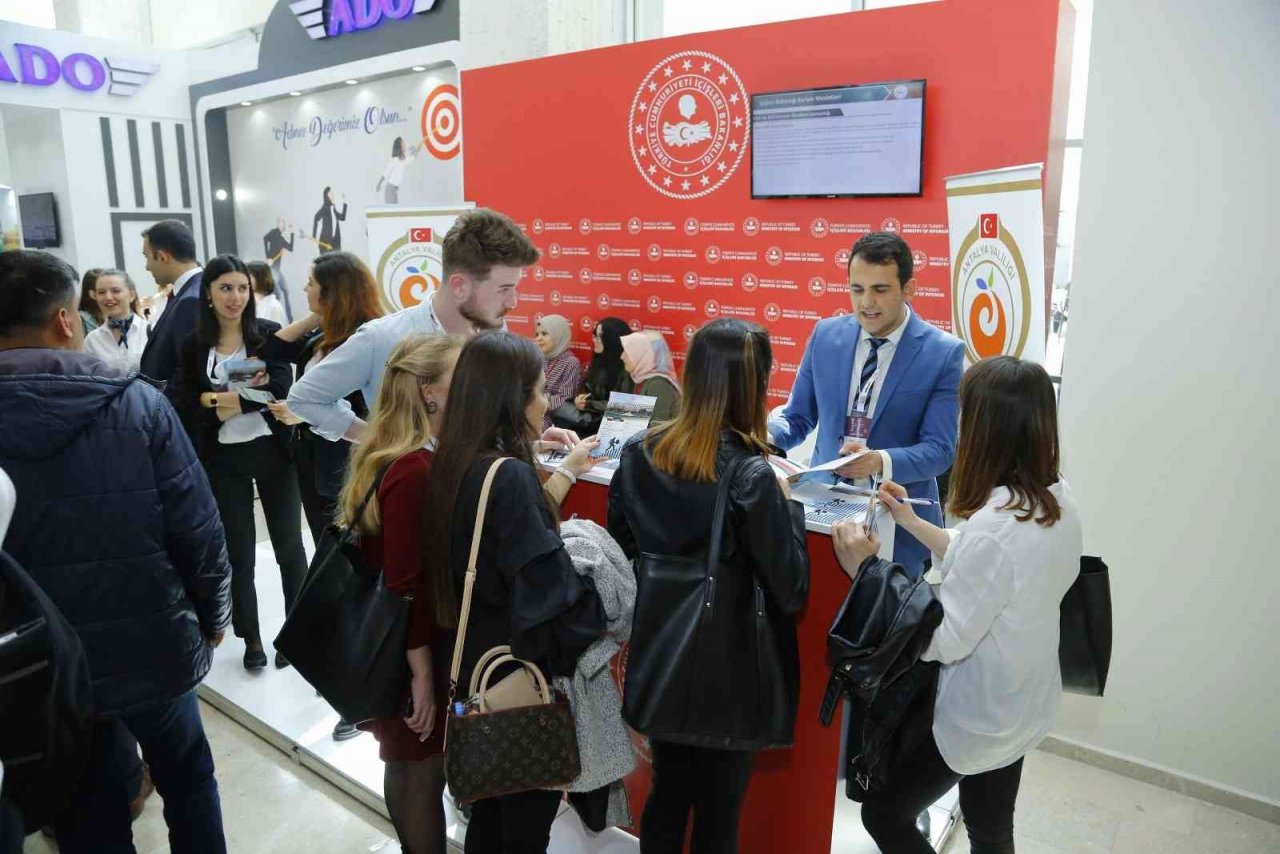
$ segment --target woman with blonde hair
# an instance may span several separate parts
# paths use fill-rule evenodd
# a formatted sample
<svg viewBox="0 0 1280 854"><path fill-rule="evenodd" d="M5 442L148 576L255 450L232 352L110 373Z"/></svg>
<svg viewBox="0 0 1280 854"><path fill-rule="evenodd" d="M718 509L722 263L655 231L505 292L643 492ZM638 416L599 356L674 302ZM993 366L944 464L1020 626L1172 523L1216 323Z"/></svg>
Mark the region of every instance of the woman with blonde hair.
<svg viewBox="0 0 1280 854"><path fill-rule="evenodd" d="M422 506L428 483L432 456L453 371L463 339L445 335L414 335L404 340L391 354L363 443L355 447L338 504L338 523L359 533L361 549L370 566L380 568L387 588L412 598L406 653L411 672L410 701L405 718L379 719L367 725L379 742L380 756L385 763L384 790L388 809L403 850L411 854L445 852L443 749L444 716L447 704L449 639L436 621L421 529ZM355 517L367 495L371 497L359 518Z"/></svg>

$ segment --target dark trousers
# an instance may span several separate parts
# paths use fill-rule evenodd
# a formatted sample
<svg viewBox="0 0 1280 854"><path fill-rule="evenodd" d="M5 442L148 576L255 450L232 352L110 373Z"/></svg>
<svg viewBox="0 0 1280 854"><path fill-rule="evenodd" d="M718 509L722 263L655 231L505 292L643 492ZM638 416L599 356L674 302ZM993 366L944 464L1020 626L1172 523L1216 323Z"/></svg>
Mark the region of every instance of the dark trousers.
<svg viewBox="0 0 1280 854"><path fill-rule="evenodd" d="M687 746L654 740L650 742L653 759L653 782L643 813L639 846L644 854L678 854L682 851L690 812L694 815L690 854L731 854L738 850L738 825L740 812L752 771L755 753L748 751L733 751Z"/></svg>
<svg viewBox="0 0 1280 854"><path fill-rule="evenodd" d="M140 745L163 803L165 820L168 826L170 850L176 854L222 854L226 851L219 797L211 751L204 731L194 690L179 698L141 712L102 721L96 725L88 763L70 803L56 827L59 850L64 854L91 852L95 854L134 854L129 803L134 795L131 778L135 772L129 760L133 738Z"/></svg>
<svg viewBox="0 0 1280 854"><path fill-rule="evenodd" d="M471 818L468 823L465 844L465 854L545 854L549 843L550 831L562 799L561 792L538 790L476 801L472 806Z"/></svg>
<svg viewBox="0 0 1280 854"><path fill-rule="evenodd" d="M1014 854L1013 817L1023 764L1022 758L1005 767L978 775L963 776L951 770L940 755L935 740L930 736L895 768L887 786L863 801L861 813L864 826L885 854L932 854L933 848L915 827L916 818L959 781L960 802L973 854Z"/></svg>
<svg viewBox="0 0 1280 854"><path fill-rule="evenodd" d="M224 525L229 559L232 569L233 628L236 635L250 641L261 640L254 578L256 538L253 491L255 482L261 500L270 539L282 576L286 613L292 606L296 593L305 577L307 565L301 534L301 504L296 474L283 444L273 436L258 438L246 443L216 446L205 463L211 487Z"/></svg>
<svg viewBox="0 0 1280 854"><path fill-rule="evenodd" d="M328 441L318 437L296 437L289 445L296 471L302 506L314 545L318 548L324 529L333 522L336 515L338 496L334 494L327 494L319 488L319 461L316 442Z"/></svg>

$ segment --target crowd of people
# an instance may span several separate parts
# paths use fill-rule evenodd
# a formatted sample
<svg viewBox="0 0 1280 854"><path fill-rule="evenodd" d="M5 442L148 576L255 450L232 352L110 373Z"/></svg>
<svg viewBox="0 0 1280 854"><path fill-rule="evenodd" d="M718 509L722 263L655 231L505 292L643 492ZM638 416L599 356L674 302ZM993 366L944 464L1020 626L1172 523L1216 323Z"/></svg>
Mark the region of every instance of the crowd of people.
<svg viewBox="0 0 1280 854"><path fill-rule="evenodd" d="M577 361L565 317L541 316L533 340L505 331L523 270L539 258L531 240L505 215L481 208L462 215L443 240L443 284L421 305L384 315L373 276L358 256L336 250L317 257L306 286L308 314L287 325L276 306L270 267L223 254L198 265L194 237L180 222L161 221L144 232L142 252L161 293L143 307L130 276L113 268L77 274L53 255L23 250L0 253L0 467L16 484L16 507L2 543L79 634L92 683L93 722L82 773L67 777L54 832L64 853L131 851L130 806L154 780L175 852L226 851L217 783L195 693L228 626L245 641L244 668L268 667L255 589L255 490L281 574L287 612L307 577L302 520L317 544L330 524L351 530L387 588L412 599L405 653L409 678L402 717L339 723L335 738L371 731L379 743L387 806L404 852L445 852L444 787L450 668L461 619L467 627L460 657L463 685L487 651L504 646L551 677L573 680L593 643L635 618L624 696L592 726L632 726L650 739L654 780L640 825L642 852L680 852L690 831L693 852L732 852L756 753L789 746L802 690L796 628L811 582L804 509L768 460L818 433L813 463L849 455L837 474L877 494L898 526L892 560L917 577L931 560L941 572L942 620L920 658L940 665L931 732L863 804L864 826L886 852L932 851L915 817L957 781L973 852L1010 852L1022 757L1048 733L1058 707L1057 606L1077 573L1082 541L1078 513L1059 467L1055 394L1043 368L1005 356L964 369L961 344L912 312L911 251L897 234L870 234L853 246L849 272L854 313L817 324L785 408L771 415L767 400L774 359L767 330L743 320L717 319L695 332L679 373L663 335L608 317L594 326L589 364ZM626 446L610 485L607 525L596 536L600 554L619 549L639 577L626 606L570 552L561 503L593 464L594 435L614 391L655 398L653 426ZM471 805L467 852L545 852L564 792L534 789L480 799ZM702 567L710 554L719 607L698 635L716 659L691 679L681 668L680 608L648 574L655 561ZM843 521L832 528L834 556L851 580L882 560L874 525ZM569 797L592 828L634 761L627 739L612 755L590 760L618 770L599 791ZM461 614L464 579L483 495L488 495L469 610ZM740 619L764 621L769 655L739 637ZM946 508L958 527L946 529L936 477L951 469ZM566 454L552 473L538 463L539 451L555 447Z"/></svg>

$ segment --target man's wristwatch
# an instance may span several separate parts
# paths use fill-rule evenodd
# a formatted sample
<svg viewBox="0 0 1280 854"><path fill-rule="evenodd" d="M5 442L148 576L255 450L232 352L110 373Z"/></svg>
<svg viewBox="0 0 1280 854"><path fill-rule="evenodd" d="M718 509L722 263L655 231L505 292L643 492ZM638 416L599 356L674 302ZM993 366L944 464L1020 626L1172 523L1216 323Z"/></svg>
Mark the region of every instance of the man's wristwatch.
<svg viewBox="0 0 1280 854"><path fill-rule="evenodd" d="M215 392L207 392L201 394L201 405L206 408L216 408L217 404L217 396Z"/></svg>

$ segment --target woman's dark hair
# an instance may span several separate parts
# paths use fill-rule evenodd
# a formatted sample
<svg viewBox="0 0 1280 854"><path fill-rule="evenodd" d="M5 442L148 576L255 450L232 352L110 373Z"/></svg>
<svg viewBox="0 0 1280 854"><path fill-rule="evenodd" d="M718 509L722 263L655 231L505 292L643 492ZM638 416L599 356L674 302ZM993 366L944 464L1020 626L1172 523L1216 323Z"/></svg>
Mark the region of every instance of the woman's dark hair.
<svg viewBox="0 0 1280 854"><path fill-rule="evenodd" d="M236 256L227 254L214 257L204 266L201 283L200 303L195 334L198 348L204 350L217 345L220 337L220 325L211 300L211 289L214 282L222 276L231 273L240 273L245 275L252 291L252 279L246 264ZM251 293L241 317L241 327L246 353L253 353L264 340L258 331L253 297Z"/></svg>
<svg viewBox="0 0 1280 854"><path fill-rule="evenodd" d="M352 252L334 251L319 255L313 264L312 273L320 289L320 297L323 339L317 348L321 354L327 354L341 345L364 323L384 314L377 283L367 265Z"/></svg>
<svg viewBox="0 0 1280 854"><path fill-rule="evenodd" d="M585 381L592 386L610 389L615 388L624 371L622 360L622 349L621 338L633 332L625 320L615 317L608 317L601 320L597 325L603 345L603 352L594 354L586 372Z"/></svg>
<svg viewBox="0 0 1280 854"><path fill-rule="evenodd" d="M265 296L275 293L276 287L274 274L269 264L263 261L251 261L246 264L251 280L251 285L255 293Z"/></svg>
<svg viewBox="0 0 1280 854"><path fill-rule="evenodd" d="M753 452L767 453L768 384L773 364L768 334L761 326L740 320L724 318L709 323L695 334L688 349L683 375L683 398L680 412L676 419L651 431L646 440L657 468L680 478L703 482L715 482L715 466L722 430L732 430Z"/></svg>
<svg viewBox="0 0 1280 854"><path fill-rule="evenodd" d="M480 460L508 456L534 467L533 440L525 413L544 368L543 356L532 341L504 331L486 331L473 338L462 348L454 369L424 507L425 550L423 557L427 577L433 579L432 592L438 624L449 629L457 624L460 600L449 568L454 514L474 514L476 507L454 505L467 473Z"/></svg>
<svg viewBox="0 0 1280 854"><path fill-rule="evenodd" d="M1050 377L1042 366L1007 355L981 360L965 373L959 389L960 417L957 457L950 477L948 510L966 520L986 504L997 487L1009 487L1012 497L1001 509L1019 511L1018 519L1049 527L1061 518L1061 508L1049 487L1058 482L1060 454L1056 401Z"/></svg>
<svg viewBox="0 0 1280 854"><path fill-rule="evenodd" d="M322 207L332 206L334 204L330 199L331 186L326 186L323 191L322 198Z"/></svg>
<svg viewBox="0 0 1280 854"><path fill-rule="evenodd" d="M396 137L393 142L392 153L392 158L402 158L404 155L404 142L403 137Z"/></svg>
<svg viewBox="0 0 1280 854"><path fill-rule="evenodd" d="M91 268L85 272L82 278L79 305L79 310L88 312L100 322L103 320L103 314L91 294L96 289L96 281L103 271L101 268Z"/></svg>

